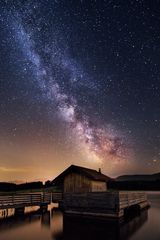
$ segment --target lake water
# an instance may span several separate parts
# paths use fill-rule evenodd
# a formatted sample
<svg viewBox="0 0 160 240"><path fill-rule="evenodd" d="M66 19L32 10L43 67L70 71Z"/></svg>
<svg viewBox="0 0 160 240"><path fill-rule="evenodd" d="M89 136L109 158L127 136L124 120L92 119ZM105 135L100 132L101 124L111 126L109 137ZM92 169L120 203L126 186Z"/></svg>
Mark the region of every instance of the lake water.
<svg viewBox="0 0 160 240"><path fill-rule="evenodd" d="M57 209L55 205L49 206L49 210L43 214L39 212L36 208L28 209L26 214L24 216L16 217L13 216L14 212L13 210L8 213L11 217L5 217L5 213L1 211L0 216L0 240L63 240L61 239L68 240L103 240L101 239L110 240L128 240L126 239L135 240L160 240L160 192L148 192L148 198L151 204L151 208L147 210L142 211L140 215L133 217L122 222L115 221L111 220L97 220L82 218L78 218L64 217L62 213Z"/></svg>

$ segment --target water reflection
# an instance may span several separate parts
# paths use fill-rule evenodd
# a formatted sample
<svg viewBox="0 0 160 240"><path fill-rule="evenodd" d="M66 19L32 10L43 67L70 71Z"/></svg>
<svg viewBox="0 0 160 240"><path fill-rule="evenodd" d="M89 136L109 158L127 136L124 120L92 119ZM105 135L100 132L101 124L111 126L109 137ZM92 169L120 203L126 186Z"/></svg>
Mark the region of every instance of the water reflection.
<svg viewBox="0 0 160 240"><path fill-rule="evenodd" d="M84 240L93 239L91 240L100 239L120 240L122 239L124 240L129 238L132 235L147 221L148 216L148 212L149 211L145 210L138 216L131 218L133 219L128 219L122 222L121 222L117 220L106 220L89 218L79 217L81 218L76 217L72 217L66 216L63 217L63 233L56 236L55 235L53 239L59 240L63 239L68 240Z"/></svg>
<svg viewBox="0 0 160 240"><path fill-rule="evenodd" d="M22 215L18 216L14 215L0 220L0 239L16 239L11 236L14 229L14 236L18 236L15 238L20 240L19 235L25 229L26 233L24 233L26 240L30 239L31 240L35 239L34 235L38 239L45 240L47 239L52 240L86 240L90 239L94 240L96 239L125 240L132 236L137 230L141 228L148 218L148 211L146 210L142 212L139 216L132 217L132 219L128 219L124 221L119 222L121 221L88 218L81 217L81 218L76 217L72 217L64 215L58 210L52 208L44 212L37 210L33 212L28 212ZM32 235L29 235L31 231L32 231Z"/></svg>
<svg viewBox="0 0 160 240"><path fill-rule="evenodd" d="M51 212L49 211L45 211L47 212L43 212L41 216L41 226L44 226L50 228L51 224Z"/></svg>
<svg viewBox="0 0 160 240"><path fill-rule="evenodd" d="M40 214L39 210L36 211L24 214L18 215L13 215L6 217L2 219L0 219L0 231L6 231L8 229L16 228L20 226L22 226L26 224L34 222L38 220L40 220L41 217Z"/></svg>

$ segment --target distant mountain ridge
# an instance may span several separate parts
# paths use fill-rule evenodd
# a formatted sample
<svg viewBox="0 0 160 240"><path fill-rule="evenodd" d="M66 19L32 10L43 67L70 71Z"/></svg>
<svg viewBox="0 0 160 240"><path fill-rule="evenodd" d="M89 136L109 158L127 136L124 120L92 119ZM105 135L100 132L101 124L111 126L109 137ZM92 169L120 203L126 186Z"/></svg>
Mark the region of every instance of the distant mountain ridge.
<svg viewBox="0 0 160 240"><path fill-rule="evenodd" d="M124 175L120 176L115 179L117 181L153 181L160 180L160 171L159 173L151 174L146 174L130 175Z"/></svg>

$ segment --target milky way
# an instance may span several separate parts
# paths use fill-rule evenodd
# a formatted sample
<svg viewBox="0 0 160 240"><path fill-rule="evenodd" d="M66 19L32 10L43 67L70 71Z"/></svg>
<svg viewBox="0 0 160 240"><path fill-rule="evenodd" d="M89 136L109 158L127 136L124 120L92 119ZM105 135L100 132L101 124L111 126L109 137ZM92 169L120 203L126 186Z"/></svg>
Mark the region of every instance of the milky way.
<svg viewBox="0 0 160 240"><path fill-rule="evenodd" d="M86 93L90 92L96 94L97 88L96 84L94 84L94 80L86 74L82 67L70 56L66 49L58 43L60 35L56 34L48 41L44 40L44 50L40 49L41 55L34 39L37 32L37 28L30 28L23 25L23 21L25 21L25 15L21 16L21 14L13 11L13 15L9 18L13 20L9 24L10 30L14 36L15 44L20 47L20 49L27 64L24 68L32 76L31 80L37 84L42 91L42 98L47 98L51 107L53 102L56 103L56 111L53 107L54 114L57 114L60 120L65 122L67 128L69 128L69 133L75 140L75 145L78 145L79 151L85 151L86 156L86 160L89 159L92 161L111 161L112 165L116 161L125 161L129 156L129 147L126 142L127 138L111 124L107 122L102 124L95 122L92 116L85 114L83 110L86 106L80 106L77 101L76 96L71 94L74 87L78 91L79 86L83 86ZM45 53L49 59L46 64L44 59Z"/></svg>
<svg viewBox="0 0 160 240"><path fill-rule="evenodd" d="M37 54L35 50L36 45L34 41L29 37L29 33L26 33L21 25L14 28L17 34L17 38L18 42L22 45L22 51L24 52L24 56L30 61L33 66L34 72L36 76L37 83L41 87L43 92L45 92L47 98L52 101L56 101L57 105L57 113L62 121L65 121L70 130L69 134L71 134L78 139L80 146L82 150L86 149L86 160L88 157L93 160L112 160L110 161L119 160L124 160L128 155L125 156L127 146L125 142L125 138L115 130L113 126L109 124L105 126L100 126L93 121L92 122L92 117L84 115L77 103L76 98L72 96L71 92L68 94L63 92L63 90L59 82L61 81L57 72L61 72L60 78L65 78L65 74L67 71L66 83L71 88L74 83L78 85L77 81L82 81L82 83L88 81L82 70L82 72L77 68L78 64L74 64L71 59L67 57L61 53L61 49L57 46L49 47L47 53L50 55L51 61L48 66L43 65L40 55ZM58 48L58 53L54 50ZM51 74L51 70L55 73ZM85 79L83 79L83 74Z"/></svg>

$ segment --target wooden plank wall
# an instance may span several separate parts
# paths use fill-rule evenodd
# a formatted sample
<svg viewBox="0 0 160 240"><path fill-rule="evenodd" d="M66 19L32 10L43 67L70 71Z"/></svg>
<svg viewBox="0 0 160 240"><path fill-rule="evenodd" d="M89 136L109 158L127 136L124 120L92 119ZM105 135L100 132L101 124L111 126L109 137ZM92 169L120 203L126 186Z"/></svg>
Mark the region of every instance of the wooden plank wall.
<svg viewBox="0 0 160 240"><path fill-rule="evenodd" d="M67 175L64 180L64 192L90 192L91 190L91 181L86 177L80 174L72 173L68 175Z"/></svg>
<svg viewBox="0 0 160 240"><path fill-rule="evenodd" d="M53 192L52 195L52 202L54 203L58 203L58 202L63 200L63 193L61 192Z"/></svg>
<svg viewBox="0 0 160 240"><path fill-rule="evenodd" d="M108 192L92 192L88 193L65 193L64 196L64 209L70 210L74 210L85 211L102 212L115 211L116 207L117 209L118 199L118 192L112 192L114 193Z"/></svg>
<svg viewBox="0 0 160 240"><path fill-rule="evenodd" d="M120 192L116 191L112 192L107 191L109 192L99 192L79 193L65 193L64 196L64 209L67 211L91 212L100 213L106 213L123 214L124 207L125 208L127 208L133 205L147 202L146 194L141 192Z"/></svg>

